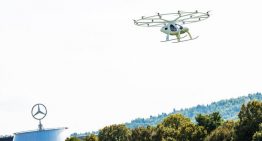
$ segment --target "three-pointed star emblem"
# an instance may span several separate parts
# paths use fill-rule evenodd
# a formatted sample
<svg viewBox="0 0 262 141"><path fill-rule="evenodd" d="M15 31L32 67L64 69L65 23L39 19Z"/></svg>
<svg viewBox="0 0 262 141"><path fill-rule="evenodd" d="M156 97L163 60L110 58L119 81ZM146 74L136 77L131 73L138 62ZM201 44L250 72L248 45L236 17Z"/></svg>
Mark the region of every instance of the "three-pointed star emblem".
<svg viewBox="0 0 262 141"><path fill-rule="evenodd" d="M31 113L32 115L35 119L39 120L43 119L46 115L47 114L47 110L45 106L42 104L37 104L33 106Z"/></svg>

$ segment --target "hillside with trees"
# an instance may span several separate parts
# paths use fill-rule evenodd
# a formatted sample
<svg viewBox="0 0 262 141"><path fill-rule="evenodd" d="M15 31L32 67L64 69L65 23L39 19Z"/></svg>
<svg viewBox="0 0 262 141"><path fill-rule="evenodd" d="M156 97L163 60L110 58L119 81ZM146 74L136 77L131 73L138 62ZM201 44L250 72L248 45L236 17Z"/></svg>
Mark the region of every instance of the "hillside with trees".
<svg viewBox="0 0 262 141"><path fill-rule="evenodd" d="M129 128L124 124L118 124L107 126L99 130L98 134L90 134L85 137L81 139L75 137L67 138L66 141L262 141L262 102L257 100L247 102L242 105L239 112L237 115L237 119L233 120L224 120L219 112L215 112L208 114L197 114L195 118L195 123L190 118L186 117L180 113L170 114L167 116L159 123L155 126L139 127L133 129Z"/></svg>
<svg viewBox="0 0 262 141"><path fill-rule="evenodd" d="M126 126L130 128L145 127L151 125L149 126L154 126L161 122L163 119L169 115L174 114L181 114L189 118L194 122L195 122L195 117L199 114L209 114L215 112L219 112L223 120L232 120L237 119L237 116L240 110L242 105L250 101L256 100L261 101L262 101L262 94L260 93L256 93L254 94L249 94L248 96L244 96L236 98L232 98L227 100L221 100L217 102L214 102L210 104L206 105L198 105L194 107L179 110L175 110L174 108L173 112L166 114L168 113L163 113L157 116L151 116L148 118L138 118L134 120L133 119L130 123L126 123Z"/></svg>

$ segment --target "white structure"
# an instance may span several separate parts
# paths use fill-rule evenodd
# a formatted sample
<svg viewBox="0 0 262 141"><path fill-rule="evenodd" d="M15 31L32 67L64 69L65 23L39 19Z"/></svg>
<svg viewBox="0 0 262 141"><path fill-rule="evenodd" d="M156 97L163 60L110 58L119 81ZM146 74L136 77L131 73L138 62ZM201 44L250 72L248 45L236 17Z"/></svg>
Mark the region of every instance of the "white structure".
<svg viewBox="0 0 262 141"><path fill-rule="evenodd" d="M45 106L42 104L38 104L34 105L31 111L32 116L37 120L39 120L38 130L22 132L15 133L13 140L14 141L65 141L65 140L67 136L65 132L65 130L68 128L60 128L48 129L44 129L42 124L41 121L47 114L47 110Z"/></svg>
<svg viewBox="0 0 262 141"><path fill-rule="evenodd" d="M31 131L16 133L15 134L13 141L65 141L66 137L67 137L64 132L66 128L59 128L55 129L45 129L41 130Z"/></svg>

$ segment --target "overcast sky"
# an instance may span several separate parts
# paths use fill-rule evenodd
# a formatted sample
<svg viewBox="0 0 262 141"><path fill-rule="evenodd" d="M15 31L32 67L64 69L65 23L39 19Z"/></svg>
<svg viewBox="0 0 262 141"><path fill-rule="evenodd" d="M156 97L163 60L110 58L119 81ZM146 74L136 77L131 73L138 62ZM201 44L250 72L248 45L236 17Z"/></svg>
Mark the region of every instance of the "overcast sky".
<svg viewBox="0 0 262 141"><path fill-rule="evenodd" d="M240 96L262 91L262 61L261 28L262 22L260 13L262 12L260 1L234 0L179 0L54 0L0 0L0 134L11 134L15 132L29 130L37 128L37 121L31 117L31 107L38 102L46 105L49 113L43 122L45 128L68 126L71 132L82 132L96 130L110 124L127 122L138 117L147 117L185 107L189 107L199 104L205 104L222 99ZM198 10L205 12L212 9L212 15L208 20L194 24L188 25L193 36L200 36L197 40L176 44L159 42L165 39L165 35L161 33L159 28L148 28L135 26L132 20L140 17L153 15L157 12L163 13L170 12L176 12L177 10L192 11Z"/></svg>

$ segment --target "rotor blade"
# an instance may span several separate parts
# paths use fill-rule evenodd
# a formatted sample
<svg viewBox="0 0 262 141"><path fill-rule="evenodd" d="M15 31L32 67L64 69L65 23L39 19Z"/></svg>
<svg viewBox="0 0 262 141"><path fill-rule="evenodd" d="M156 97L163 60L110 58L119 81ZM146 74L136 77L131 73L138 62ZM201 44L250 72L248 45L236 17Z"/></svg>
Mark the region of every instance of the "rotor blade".
<svg viewBox="0 0 262 141"><path fill-rule="evenodd" d="M193 23L205 20L205 19L209 18L209 13L207 12L205 13L196 11L194 12L187 12L182 14L181 16L174 20L174 22L178 23L185 24Z"/></svg>
<svg viewBox="0 0 262 141"><path fill-rule="evenodd" d="M187 24L201 21L206 19L210 17L209 11L205 13L204 12L200 12L196 10L196 11L191 12L179 11L176 13L167 13L163 14L157 13L156 15L150 16L142 16L142 18L140 19L134 20L135 25L139 26L150 27L161 27L166 24L169 23L183 24Z"/></svg>
<svg viewBox="0 0 262 141"><path fill-rule="evenodd" d="M141 17L141 19L134 20L135 25L139 26L150 27L161 27L167 22L169 21L162 19L162 15L159 13L158 13L155 15L146 17L144 16Z"/></svg>
<svg viewBox="0 0 262 141"><path fill-rule="evenodd" d="M132 20L134 21L134 24L138 23L135 21L137 20Z"/></svg>

